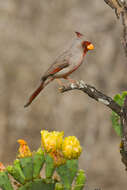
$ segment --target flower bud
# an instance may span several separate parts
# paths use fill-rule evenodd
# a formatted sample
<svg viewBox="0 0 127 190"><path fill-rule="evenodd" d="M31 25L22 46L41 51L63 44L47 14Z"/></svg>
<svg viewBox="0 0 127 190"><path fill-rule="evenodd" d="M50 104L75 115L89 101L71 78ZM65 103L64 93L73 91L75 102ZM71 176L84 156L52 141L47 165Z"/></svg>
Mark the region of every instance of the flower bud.
<svg viewBox="0 0 127 190"><path fill-rule="evenodd" d="M20 144L19 151L18 149L19 153L18 157L21 158L29 156L33 155L32 154L28 146L26 141L22 139L19 139L18 142Z"/></svg>
<svg viewBox="0 0 127 190"><path fill-rule="evenodd" d="M60 150L62 146L63 140L63 138L64 132L58 132L54 131L52 132L48 132L47 130L43 130L41 131L42 145L46 151L46 152L50 153L48 152L53 152L57 150Z"/></svg>
<svg viewBox="0 0 127 190"><path fill-rule="evenodd" d="M63 142L62 147L62 151L65 157L65 158L70 159L77 159L80 155L82 151L82 149L78 140L75 136L68 136L70 137L66 137Z"/></svg>

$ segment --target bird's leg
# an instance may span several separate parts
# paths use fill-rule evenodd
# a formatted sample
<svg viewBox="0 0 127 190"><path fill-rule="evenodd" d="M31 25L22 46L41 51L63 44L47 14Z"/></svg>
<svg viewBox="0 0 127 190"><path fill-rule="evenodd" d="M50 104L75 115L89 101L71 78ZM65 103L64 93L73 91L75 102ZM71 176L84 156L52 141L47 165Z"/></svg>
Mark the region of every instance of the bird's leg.
<svg viewBox="0 0 127 190"><path fill-rule="evenodd" d="M58 89L61 93L61 89L65 86L61 80L57 78L56 79L56 80L60 87Z"/></svg>
<svg viewBox="0 0 127 190"><path fill-rule="evenodd" d="M73 84L71 83L76 84L77 82L78 81L68 78L70 77L64 77L64 79L69 81L69 83L70 83ZM59 90L61 93L62 91L65 86L64 85L61 85L61 88L60 86ZM57 82L59 80L60 83L59 84L61 83L62 84L62 83L58 78Z"/></svg>
<svg viewBox="0 0 127 190"><path fill-rule="evenodd" d="M69 83L77 83L77 81L72 79L68 77L63 78L69 81Z"/></svg>
<svg viewBox="0 0 127 190"><path fill-rule="evenodd" d="M63 82L59 79L57 77L56 80L59 85L60 86L64 86Z"/></svg>

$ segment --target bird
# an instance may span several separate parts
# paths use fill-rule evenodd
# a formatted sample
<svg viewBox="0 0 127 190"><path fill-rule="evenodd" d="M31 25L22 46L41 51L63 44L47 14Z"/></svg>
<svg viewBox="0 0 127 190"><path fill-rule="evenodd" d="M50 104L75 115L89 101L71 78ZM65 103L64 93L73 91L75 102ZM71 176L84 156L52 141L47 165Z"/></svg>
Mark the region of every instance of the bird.
<svg viewBox="0 0 127 190"><path fill-rule="evenodd" d="M51 65L48 69L44 74L41 79L41 83L39 86L32 94L29 98L27 103L23 106L26 107L28 107L43 89L51 82L55 79L56 79L59 84L63 86L61 81L59 80L61 79L65 79L72 83L76 82L70 78L69 77L70 74L77 70L82 63L83 63L87 52L94 49L94 45L89 41L86 40L84 34L81 33L76 31L75 34L76 34L70 45L60 54L58 56Z"/></svg>

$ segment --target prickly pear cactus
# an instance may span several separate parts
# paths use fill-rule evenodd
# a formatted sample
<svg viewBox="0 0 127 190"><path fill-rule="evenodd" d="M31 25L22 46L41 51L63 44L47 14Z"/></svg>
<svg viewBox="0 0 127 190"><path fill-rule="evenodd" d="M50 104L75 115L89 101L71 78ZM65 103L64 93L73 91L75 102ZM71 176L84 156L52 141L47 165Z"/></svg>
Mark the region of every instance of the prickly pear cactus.
<svg viewBox="0 0 127 190"><path fill-rule="evenodd" d="M13 189L22 190L43 190L41 189L48 190L83 190L86 180L86 178L83 170L78 170L78 158L80 155L82 150L79 142L76 137L72 136L71 137L67 137L63 139L64 133L62 132L49 132L44 129L41 133L42 141L42 145L37 151L31 152L25 140L19 139L18 142L20 144L17 157L13 164L6 167L0 162L0 187L4 190L15 190ZM41 171L44 173L45 171L45 178L42 178ZM14 180L9 177L12 176Z"/></svg>

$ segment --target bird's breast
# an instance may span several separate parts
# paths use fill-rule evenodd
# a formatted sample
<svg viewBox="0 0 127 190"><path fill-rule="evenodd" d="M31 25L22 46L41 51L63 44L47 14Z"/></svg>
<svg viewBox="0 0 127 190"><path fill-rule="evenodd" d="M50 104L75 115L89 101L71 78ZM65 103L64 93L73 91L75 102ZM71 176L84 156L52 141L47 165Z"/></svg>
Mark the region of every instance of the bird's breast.
<svg viewBox="0 0 127 190"><path fill-rule="evenodd" d="M83 63L84 58L83 54L79 54L77 55L73 55L69 58L68 63L69 61L69 66L61 70L57 73L55 75L56 78L62 78L66 77L76 70L77 70L79 66Z"/></svg>

